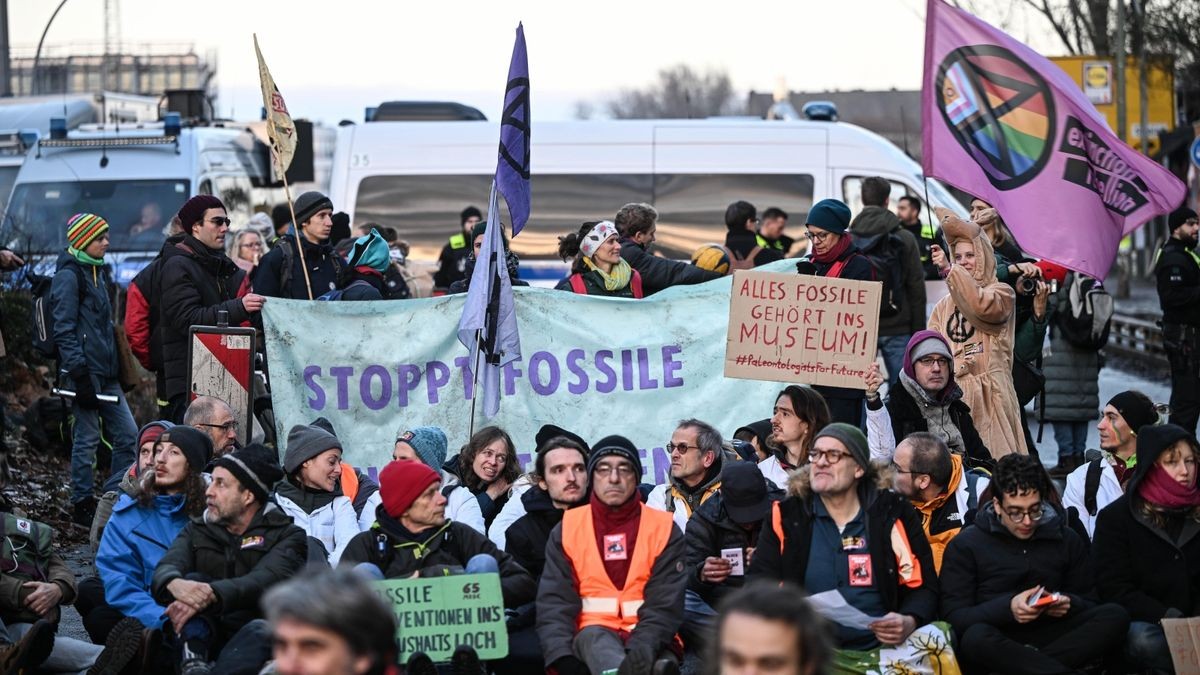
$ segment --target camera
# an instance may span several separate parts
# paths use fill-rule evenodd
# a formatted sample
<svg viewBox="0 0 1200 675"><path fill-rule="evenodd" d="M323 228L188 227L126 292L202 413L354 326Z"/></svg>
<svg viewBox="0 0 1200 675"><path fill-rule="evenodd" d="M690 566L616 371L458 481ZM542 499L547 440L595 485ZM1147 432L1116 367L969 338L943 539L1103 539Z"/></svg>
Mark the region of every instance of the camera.
<svg viewBox="0 0 1200 675"><path fill-rule="evenodd" d="M1017 292L1022 295L1033 295L1037 289L1037 278L1023 276L1018 278L1016 285Z"/></svg>

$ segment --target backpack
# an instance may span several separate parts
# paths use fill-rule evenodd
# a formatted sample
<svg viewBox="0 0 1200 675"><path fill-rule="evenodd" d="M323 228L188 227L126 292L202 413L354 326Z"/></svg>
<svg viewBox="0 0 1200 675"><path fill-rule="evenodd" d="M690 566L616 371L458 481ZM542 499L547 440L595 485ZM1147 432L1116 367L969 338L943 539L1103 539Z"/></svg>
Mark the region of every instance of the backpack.
<svg viewBox="0 0 1200 675"><path fill-rule="evenodd" d="M295 236L290 234L279 238L276 245L282 249L282 262L280 274L280 292L284 294L289 292L295 255ZM340 278L342 271L343 263L341 257L335 252L330 255L334 270L334 278Z"/></svg>
<svg viewBox="0 0 1200 675"><path fill-rule="evenodd" d="M69 457L72 443L74 421L71 412L71 404L61 397L55 396L47 396L38 399L26 408L24 415L25 438L31 447L46 455Z"/></svg>
<svg viewBox="0 0 1200 675"><path fill-rule="evenodd" d="M637 270L632 270L630 281L630 288L634 299L642 299L644 296L641 277ZM581 274L576 273L571 275L568 279L572 292L584 295L588 295L586 285Z"/></svg>
<svg viewBox="0 0 1200 675"><path fill-rule="evenodd" d="M850 232L852 240L861 253L871 263L876 279L882 282L882 288L880 308L880 318L893 317L900 313L905 304L902 270L902 262L903 242L895 232L870 236L861 236Z"/></svg>
<svg viewBox="0 0 1200 675"><path fill-rule="evenodd" d="M10 513L0 513L0 573L24 580L46 582L52 551L53 530L46 524L18 517Z"/></svg>
<svg viewBox="0 0 1200 675"><path fill-rule="evenodd" d="M31 341L34 352L47 359L58 359L58 349L54 337L54 328L53 305L51 294L54 275L45 276L30 272L28 276L31 286L32 297L31 310ZM73 274L77 274L79 302L83 301L85 289L82 272L76 266L68 265L62 269L71 269Z"/></svg>
<svg viewBox="0 0 1200 675"><path fill-rule="evenodd" d="M740 257L733 251L729 249L730 261L730 274L735 271L742 270L749 270L755 267L754 261L756 257L764 248L757 245L749 250L744 257Z"/></svg>
<svg viewBox="0 0 1200 675"><path fill-rule="evenodd" d="M360 279L352 282L343 288L333 289L316 298L317 301L341 301L346 291L352 287L365 285L369 286L370 284Z"/></svg>
<svg viewBox="0 0 1200 675"><path fill-rule="evenodd" d="M1064 283L1064 289L1060 292L1055 314L1056 325L1062 337L1070 344L1082 349L1097 350L1101 349L1107 344L1114 310L1114 299L1104 288L1099 280L1071 271Z"/></svg>
<svg viewBox="0 0 1200 675"><path fill-rule="evenodd" d="M1084 487L1084 506L1090 516L1095 517L1098 512L1097 496L1103 469L1104 458L1098 458L1088 462L1085 476Z"/></svg>

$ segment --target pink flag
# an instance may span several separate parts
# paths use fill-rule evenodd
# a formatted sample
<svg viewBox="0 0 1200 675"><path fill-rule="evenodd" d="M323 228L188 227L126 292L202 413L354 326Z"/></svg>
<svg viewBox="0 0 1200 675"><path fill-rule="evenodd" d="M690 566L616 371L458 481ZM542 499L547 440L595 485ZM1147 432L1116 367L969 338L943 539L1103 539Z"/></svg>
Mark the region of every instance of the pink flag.
<svg viewBox="0 0 1200 675"><path fill-rule="evenodd" d="M922 117L923 167L926 176L939 178L993 205L1026 252L1098 278L1105 278L1116 256L1120 239L1157 215L1168 213L1181 203L1187 191L1183 183L1163 167L1120 141L1078 86L1060 68L1025 45L966 12L938 0L927 1Z"/></svg>

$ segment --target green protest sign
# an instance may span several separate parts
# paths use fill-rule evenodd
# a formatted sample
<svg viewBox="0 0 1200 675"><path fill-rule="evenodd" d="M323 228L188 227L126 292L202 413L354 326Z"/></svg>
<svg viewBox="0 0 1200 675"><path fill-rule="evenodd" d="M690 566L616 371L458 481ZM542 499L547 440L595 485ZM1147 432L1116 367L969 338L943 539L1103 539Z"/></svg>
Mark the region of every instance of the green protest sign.
<svg viewBox="0 0 1200 675"><path fill-rule="evenodd" d="M437 662L448 661L458 645L472 646L483 660L500 659L509 653L501 588L498 573L389 580L374 582L375 590L392 608L397 620L397 635L402 663L414 652L424 652Z"/></svg>

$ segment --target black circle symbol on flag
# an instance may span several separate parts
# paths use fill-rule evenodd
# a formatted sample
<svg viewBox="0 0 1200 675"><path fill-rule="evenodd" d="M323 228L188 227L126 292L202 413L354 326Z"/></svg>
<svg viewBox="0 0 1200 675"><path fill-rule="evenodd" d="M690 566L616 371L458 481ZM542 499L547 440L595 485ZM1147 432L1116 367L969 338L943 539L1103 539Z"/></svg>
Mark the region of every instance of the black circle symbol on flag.
<svg viewBox="0 0 1200 675"><path fill-rule="evenodd" d="M506 105L501 118L501 133L500 156L511 168L525 180L530 178L529 162L530 154L529 99L529 79L522 77L511 80L506 87ZM504 142L508 136L504 131L505 126L512 126L519 130L523 141L520 157L514 157L515 148L508 148ZM515 91L515 96L510 96Z"/></svg>
<svg viewBox="0 0 1200 675"><path fill-rule="evenodd" d="M1042 76L1007 49L992 45L978 45L956 49L948 54L939 66L934 89L936 104L947 127L974 161L981 167L992 185L1001 190L1012 190L1036 178L1045 167L1053 152L1056 129L1055 100L1052 91Z"/></svg>

